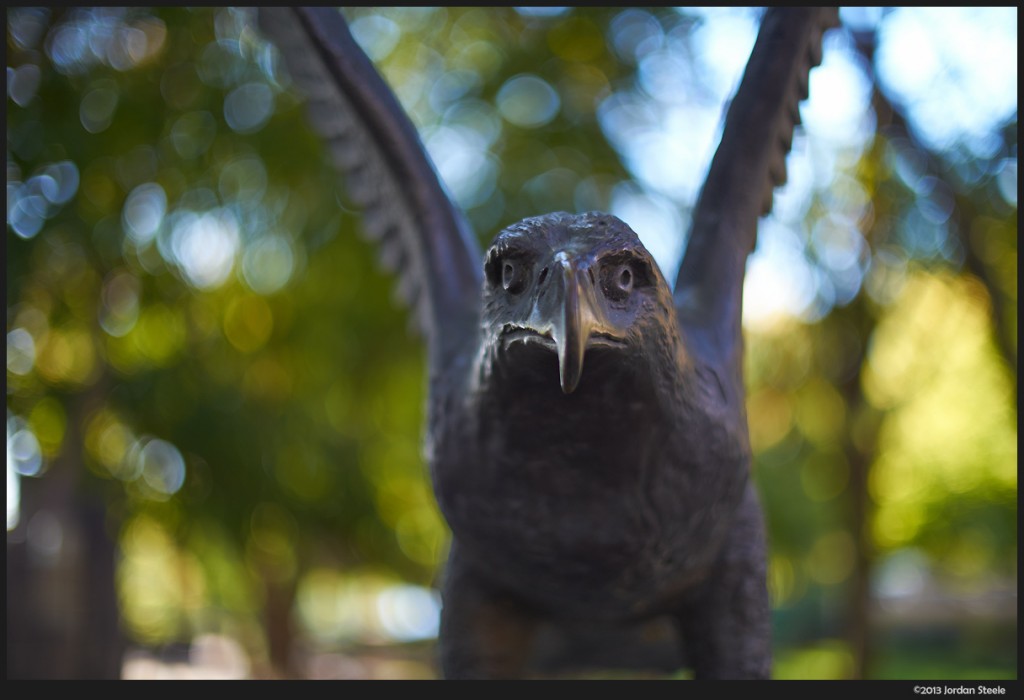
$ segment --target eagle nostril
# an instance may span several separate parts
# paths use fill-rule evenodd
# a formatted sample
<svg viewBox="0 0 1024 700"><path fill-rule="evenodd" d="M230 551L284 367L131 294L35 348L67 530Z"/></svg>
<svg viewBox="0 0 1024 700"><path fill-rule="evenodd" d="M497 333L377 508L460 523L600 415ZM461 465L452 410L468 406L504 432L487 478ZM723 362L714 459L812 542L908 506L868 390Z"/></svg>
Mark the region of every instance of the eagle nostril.
<svg viewBox="0 0 1024 700"><path fill-rule="evenodd" d="M591 284L596 286L596 281L593 270L592 268L588 268L587 270L589 278L591 282Z"/></svg>
<svg viewBox="0 0 1024 700"><path fill-rule="evenodd" d="M547 267L542 269L539 277L538 284L542 285L546 279L549 271Z"/></svg>

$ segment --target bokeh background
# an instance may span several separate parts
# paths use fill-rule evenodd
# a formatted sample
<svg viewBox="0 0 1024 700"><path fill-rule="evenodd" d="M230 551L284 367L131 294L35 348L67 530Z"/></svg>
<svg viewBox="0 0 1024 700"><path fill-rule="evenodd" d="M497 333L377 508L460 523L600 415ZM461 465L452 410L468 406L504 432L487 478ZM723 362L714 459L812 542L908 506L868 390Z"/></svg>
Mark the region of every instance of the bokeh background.
<svg viewBox="0 0 1024 700"><path fill-rule="evenodd" d="M303 106L249 8L7 9L7 677L435 678L436 580L449 537L434 503L419 450L424 406L424 350L361 232L361 222L303 119ZM773 213L763 220L745 291L748 405L757 479L768 517L777 678L1017 678L1017 8L843 8L840 27L828 33ZM611 210L636 229L671 280L684 247L691 209L720 134L721 117L753 45L761 12L755 8L357 8L346 12L353 31L407 108L449 189L485 243L505 224L550 210Z"/></svg>

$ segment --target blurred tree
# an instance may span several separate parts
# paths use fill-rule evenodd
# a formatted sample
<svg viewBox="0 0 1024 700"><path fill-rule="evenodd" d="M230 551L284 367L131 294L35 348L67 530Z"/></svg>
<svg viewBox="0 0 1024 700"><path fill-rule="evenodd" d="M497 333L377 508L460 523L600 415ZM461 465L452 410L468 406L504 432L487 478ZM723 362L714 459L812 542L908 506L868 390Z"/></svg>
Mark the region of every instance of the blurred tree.
<svg viewBox="0 0 1024 700"><path fill-rule="evenodd" d="M1002 355L1008 370L1016 375L1016 295L1014 289L1005 289L996 281L1009 261L992 258L986 263L979 251L997 246L1016 258L1016 241L1008 225L1001 231L999 223L980 233L978 227L1005 217L1009 213L1002 198L991 197L992 179L983 177L971 182L959 177L951 164L946 163L913 135L903 114L893 104L876 78L872 80L871 105L876 117L875 145L867 152L862 171L874 173L885 172L884 164L871 159L900 148L912 151L919 163L918 181L910 183L919 194L915 202L920 207L921 197L938 199L945 218L934 223L946 225L947 248L954 251L947 262L954 271L969 272L986 287L994 346ZM873 343L878 316L868 295L860 295L848 308L860 318L854 322L864 342L856 364L861 370L841 387L848 410L859 422L848 427L845 451L850 466L851 528L855 540L856 563L852 597L848 615L857 677L868 677L870 670L870 580L875 548L870 528L875 514L870 491L872 460L879 455L878 415L864 394L867 344ZM973 167L995 174L1006 156L1016 152L1015 117L1011 128L998 135L1003 141L986 164L975 161ZM872 31L864 29L851 31L855 47L866 66L874 66L878 25ZM865 236L873 250L884 249L894 234L885 218L865 229ZM881 181L875 201L882 199L894 183ZM1016 376L1007 385L1014 398L1008 405L1016 406ZM1016 212L1014 208L1010 224L1016 229ZM1013 309L1013 316L1007 316L1008 306ZM899 194L889 196L899 202ZM1016 278L1015 264L1011 275Z"/></svg>
<svg viewBox="0 0 1024 700"><path fill-rule="evenodd" d="M184 617L128 606L132 637L167 642L264 612L269 659L278 672L289 673L290 622L296 575L321 546L340 563L384 562L414 580L429 580L430 556L404 556L373 504L371 480L354 467L373 441L358 439L362 430L378 435L398 424L405 435L416 435L416 410L377 426L353 409L370 393L401 392L415 405L418 383L410 370L392 390L381 375L351 370L387 356L416 367L416 348L402 338L399 314L387 304L386 282L375 275L368 250L335 233L346 215L337 208L331 176L318 163L317 145L304 130L299 110L277 83L264 46L253 35L243 11L77 9L49 18L49 12L18 8L9 20L9 40L20 53L18 76L36 65L40 80L9 120L9 330L28 341L28 371L9 371L9 435L24 430L38 443L37 479L22 479L22 523L11 535L31 551L39 550L33 522L57 522L55 562L69 555L67 538L77 530L70 517L82 495L105 488L109 535L132 539L145 522L156 522L177 543L188 543L211 581L208 605L183 605ZM53 597L28 584L28 601L8 599L14 608L45 595L27 614L31 620L55 606ZM224 558L243 565L243 577L216 585ZM427 522L427 545L441 536L439 525ZM341 329L322 320L341 315L349 320ZM88 558L81 570L63 580L85 580ZM354 348L350 332L371 340ZM88 671L75 667L56 674L78 676ZM71 629L91 626L68 619Z"/></svg>

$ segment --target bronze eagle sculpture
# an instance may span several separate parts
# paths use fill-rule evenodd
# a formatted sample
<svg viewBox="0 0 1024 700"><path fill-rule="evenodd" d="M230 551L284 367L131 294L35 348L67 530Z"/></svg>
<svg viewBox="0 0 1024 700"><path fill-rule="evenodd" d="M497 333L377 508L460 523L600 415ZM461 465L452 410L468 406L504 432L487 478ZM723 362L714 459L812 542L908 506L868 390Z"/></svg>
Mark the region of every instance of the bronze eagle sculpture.
<svg viewBox="0 0 1024 700"><path fill-rule="evenodd" d="M443 580L439 647L442 672L447 678L509 678L529 672L544 629L627 629L656 618L671 620L681 639L679 660L699 678L766 678L772 666L763 515L750 476L751 455L744 401L741 302L746 259L754 247L759 217L770 210L774 188L785 180L785 163L812 67L820 63L823 32L838 21L835 8L767 8L746 71L727 111L721 140L694 211L689 241L673 290L629 224L602 212L540 214L501 229L485 252L444 189L409 118L334 8L260 8L260 25L280 50L295 85L307 98L310 121L364 212L365 226L415 314L428 346L429 395L424 447L437 502L453 536Z"/></svg>

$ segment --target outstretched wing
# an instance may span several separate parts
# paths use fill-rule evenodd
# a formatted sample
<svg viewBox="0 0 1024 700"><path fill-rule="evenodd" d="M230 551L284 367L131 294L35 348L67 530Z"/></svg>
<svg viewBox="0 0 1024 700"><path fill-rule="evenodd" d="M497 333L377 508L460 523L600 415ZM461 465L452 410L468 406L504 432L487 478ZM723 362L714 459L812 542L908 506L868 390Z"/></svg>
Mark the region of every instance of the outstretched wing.
<svg viewBox="0 0 1024 700"><path fill-rule="evenodd" d="M680 322L687 330L698 333L713 353L729 355L738 361L741 338L741 298L746 259L755 246L758 217L770 212L775 187L786 182L785 162L799 118L799 102L807 97L809 71L821 61L822 33L839 22L837 8L792 8L772 7L767 10L739 88L728 109L722 137L694 212L688 245L678 273L674 295Z"/></svg>
<svg viewBox="0 0 1024 700"><path fill-rule="evenodd" d="M482 256L479 245L460 211L454 206L435 171L412 123L373 65L353 39L340 12L336 8L262 7L259 12L261 30L275 43L297 88L306 96L311 127L323 138L335 166L346 179L349 196L363 209L365 232L378 243L381 262L397 275L398 295L411 306L418 325L427 337L432 363L443 362L467 338L477 317L482 277Z"/></svg>

